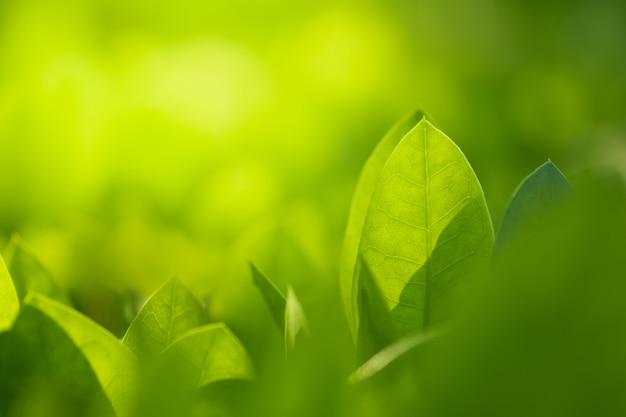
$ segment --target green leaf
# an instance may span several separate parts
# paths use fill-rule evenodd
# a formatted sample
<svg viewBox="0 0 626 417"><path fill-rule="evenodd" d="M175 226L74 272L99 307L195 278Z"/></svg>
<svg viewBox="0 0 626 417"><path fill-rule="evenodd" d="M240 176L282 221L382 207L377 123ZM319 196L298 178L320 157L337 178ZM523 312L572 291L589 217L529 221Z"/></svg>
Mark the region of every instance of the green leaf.
<svg viewBox="0 0 626 417"><path fill-rule="evenodd" d="M354 371L349 377L348 382L355 383L363 381L375 375L385 368L394 361L416 347L438 336L442 332L434 331L431 331L423 333L405 337L398 340L383 349Z"/></svg>
<svg viewBox="0 0 626 417"><path fill-rule="evenodd" d="M308 325L307 320L301 305L296 296L292 288L288 286L286 304L284 312L285 328L285 349L287 356L294 352L299 335L305 335L308 331Z"/></svg>
<svg viewBox="0 0 626 417"><path fill-rule="evenodd" d="M245 349L237 338L232 333L224 323L217 323L203 326L192 330L186 333L173 343L163 352L162 357L167 366L170 374L184 386L198 388L216 381L239 379L251 379L254 375L253 365Z"/></svg>
<svg viewBox="0 0 626 417"><path fill-rule="evenodd" d="M249 263L254 283L258 287L270 310L272 317L283 333L285 332L285 318L286 300L284 296L276 286L267 278L251 263Z"/></svg>
<svg viewBox="0 0 626 417"><path fill-rule="evenodd" d="M389 157L403 137L425 116L421 110L417 110L399 121L390 129L374 150L362 169L352 201L346 230L341 259L340 270L340 287L343 301L354 340L356 340L358 323L356 293L354 289L355 266L359 252L359 245L372 195L382 170Z"/></svg>
<svg viewBox="0 0 626 417"><path fill-rule="evenodd" d="M10 275L1 256L0 257L0 332L10 328L12 325L19 312L20 305L16 290Z"/></svg>
<svg viewBox="0 0 626 417"><path fill-rule="evenodd" d="M97 377L84 354L60 325L43 311L32 304L26 304L21 311L11 331L0 335L2 345L0 361L0 414L9 410L29 410L18 415L62 415L71 416L102 415L113 415L114 411L110 402L105 396ZM42 409L38 408L37 412L27 405L41 403L50 408L47 413Z"/></svg>
<svg viewBox="0 0 626 417"><path fill-rule="evenodd" d="M481 185L463 153L448 137L423 118L398 144L387 160L379 176L368 208L357 255L369 268L386 302L398 336L426 329L449 316L461 287L469 282L472 276L484 268L490 256L493 244L493 229ZM359 275L355 274L353 292L358 294ZM358 317L358 304L354 313Z"/></svg>
<svg viewBox="0 0 626 417"><path fill-rule="evenodd" d="M34 295L27 303L45 314L62 328L88 361L108 399L119 417L128 415L137 373L136 361L132 354L115 336L93 321L74 310L60 303L42 296Z"/></svg>
<svg viewBox="0 0 626 417"><path fill-rule="evenodd" d="M18 235L13 235L9 244L5 250L5 257L7 265L15 286L19 299L23 300L29 292L35 292L50 298L71 306L72 304L68 295L56 282L49 271L45 268L33 252L23 241Z"/></svg>
<svg viewBox="0 0 626 417"><path fill-rule="evenodd" d="M207 324L206 315L200 303L186 287L176 277L167 282L149 298L131 323L123 339L124 343L136 354L142 359L151 359L155 357L173 343L180 335L192 329Z"/></svg>
<svg viewBox="0 0 626 417"><path fill-rule="evenodd" d="M250 266L252 273L254 282L261 292L269 308L273 318L283 333L285 338L285 351L287 355L292 354L300 336L306 334L308 330L307 320L301 305L292 288L288 286L286 298L271 281L267 278L250 262Z"/></svg>
<svg viewBox="0 0 626 417"><path fill-rule="evenodd" d="M19 385L27 383L33 375L44 374L66 385L69 391L80 388L82 394L78 395L76 401L87 401L103 393L103 402L109 402L116 415L122 417L129 415L136 374L134 357L120 341L103 328L78 312L58 302L39 295L34 295L25 299L25 305L8 337L10 345L4 359L11 367L8 371L12 379L17 374L19 382L12 381L6 392L20 391ZM17 368L24 368L23 372Z"/></svg>
<svg viewBox="0 0 626 417"><path fill-rule="evenodd" d="M538 215L549 211L562 201L574 194L574 190L567 179L553 162L549 160L525 178L517 188L507 206L501 222L496 241L497 247L500 248L514 237Z"/></svg>

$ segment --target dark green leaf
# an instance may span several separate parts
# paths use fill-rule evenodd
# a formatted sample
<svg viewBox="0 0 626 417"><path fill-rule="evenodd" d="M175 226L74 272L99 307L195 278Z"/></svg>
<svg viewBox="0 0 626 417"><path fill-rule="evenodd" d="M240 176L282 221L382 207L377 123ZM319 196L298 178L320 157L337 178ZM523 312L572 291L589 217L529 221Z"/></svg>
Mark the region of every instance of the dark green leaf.
<svg viewBox="0 0 626 417"><path fill-rule="evenodd" d="M249 263L254 283L259 289L267 305L274 320L284 334L285 331L285 318L286 300L284 296L276 286L267 278L251 263Z"/></svg>
<svg viewBox="0 0 626 417"><path fill-rule="evenodd" d="M548 211L574 193L572 186L566 178L552 161L548 160L523 180L518 187L510 200L503 216L496 240L498 248L514 237L538 215Z"/></svg>

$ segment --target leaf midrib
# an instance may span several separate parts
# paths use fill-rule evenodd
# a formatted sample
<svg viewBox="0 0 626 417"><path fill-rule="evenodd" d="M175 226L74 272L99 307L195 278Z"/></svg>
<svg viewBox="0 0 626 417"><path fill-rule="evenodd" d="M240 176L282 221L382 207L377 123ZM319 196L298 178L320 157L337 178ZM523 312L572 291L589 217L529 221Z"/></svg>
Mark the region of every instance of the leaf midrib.
<svg viewBox="0 0 626 417"><path fill-rule="evenodd" d="M430 192L428 158L428 144L426 132L426 124L423 119L421 123L422 127L424 150L425 189L425 202L426 224L426 258L424 263L425 273L424 309L423 318L423 328L427 328L430 320L429 314L430 306L430 275L429 258L431 250L430 245L430 235L431 231L429 202L430 198L429 194Z"/></svg>

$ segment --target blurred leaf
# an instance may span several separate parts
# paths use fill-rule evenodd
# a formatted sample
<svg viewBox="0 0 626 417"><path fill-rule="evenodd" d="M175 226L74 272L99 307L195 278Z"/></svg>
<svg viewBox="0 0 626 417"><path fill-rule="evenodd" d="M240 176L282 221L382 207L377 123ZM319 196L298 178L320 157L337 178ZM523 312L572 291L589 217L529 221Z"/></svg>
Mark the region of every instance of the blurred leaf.
<svg viewBox="0 0 626 417"><path fill-rule="evenodd" d="M83 351L74 341L57 320L51 317L35 303L26 303L19 315L12 330L1 335L0 366L0 411L19 415L60 416L112 416L114 412L111 404L104 394L99 380ZM43 402L50 409L34 411L28 404ZM26 414L25 409L31 411Z"/></svg>
<svg viewBox="0 0 626 417"><path fill-rule="evenodd" d="M285 332L285 322L286 300L284 296L271 280L267 278L251 263L249 263L252 273L254 283L259 289L271 313L272 317L283 333Z"/></svg>
<svg viewBox="0 0 626 417"><path fill-rule="evenodd" d="M301 305L290 285L287 289L287 297L284 297L272 281L265 277L254 265L250 263L250 267L252 271L253 279L263 296L275 321L282 331L285 339L285 351L288 356L294 351L299 336L308 331L308 327L307 320Z"/></svg>
<svg viewBox="0 0 626 417"><path fill-rule="evenodd" d="M569 196L573 195L574 191L571 185L567 179L552 161L548 160L525 178L520 184L513 195L506 209L497 235L496 244L498 248L507 243L517 233L538 215L549 210Z"/></svg>
<svg viewBox="0 0 626 417"><path fill-rule="evenodd" d="M358 284L359 328L357 344L357 352L361 361L369 358L374 354L390 344L397 339L397 335L395 331L387 304L372 276L370 269L366 264L359 260L359 264L357 271L359 277Z"/></svg>
<svg viewBox="0 0 626 417"><path fill-rule="evenodd" d="M446 318L454 307L453 297L457 295L459 287L469 282L471 276L482 269L490 256L493 244L493 231L491 221L481 186L465 156L453 142L425 119L421 120L398 144L382 170L371 198L359 247L359 255L370 267L372 275L391 311L391 318L400 336L425 329Z"/></svg>
<svg viewBox="0 0 626 417"><path fill-rule="evenodd" d="M29 292L35 292L43 295L47 297L71 306L72 304L68 295L56 282L49 271L45 268L33 252L18 235L13 235L9 244L5 250L5 256L6 262L12 277L20 300L23 300Z"/></svg>
<svg viewBox="0 0 626 417"><path fill-rule="evenodd" d="M129 414L136 376L136 364L135 359L129 350L114 336L96 323L72 309L58 302L39 295L33 295L31 299L27 301L27 305L42 312L64 331L76 347L82 353L92 369L118 416L125 416Z"/></svg>
<svg viewBox="0 0 626 417"><path fill-rule="evenodd" d="M389 157L401 140L425 115L421 110L417 110L396 123L386 134L376 147L363 167L353 196L343 245L340 268L340 286L349 324L355 341L357 336L358 321L354 287L355 267L359 251L359 246L370 202L380 175Z"/></svg>
<svg viewBox="0 0 626 417"><path fill-rule="evenodd" d="M285 319L285 344L286 354L289 355L294 352L297 342L298 336L305 334L308 330L308 324L303 309L292 288L288 286L286 304L284 313Z"/></svg>
<svg viewBox="0 0 626 417"><path fill-rule="evenodd" d="M225 324L221 323L207 325L191 330L170 345L162 354L162 358L166 364L168 372L172 375L172 379L185 386L198 388L216 381L238 379L251 379L254 375L253 365L245 349L238 339L232 333Z"/></svg>
<svg viewBox="0 0 626 417"><path fill-rule="evenodd" d="M187 288L177 278L173 278L154 293L146 302L140 311L131 323L123 339L124 343L136 354L142 359L148 359L153 358L168 347L180 336L187 331L207 323L204 310L199 302Z"/></svg>
<svg viewBox="0 0 626 417"><path fill-rule="evenodd" d="M481 297L472 315L434 349L425 352L420 372L425 383L412 409L414 414L440 417L461 415L465 416L498 417L548 416L553 417L626 416L626 356L625 295L624 250L626 242L626 195L623 183L609 189L604 178L587 189L578 186L577 197L550 211L542 214L507 245L495 260L488 285L481 289Z"/></svg>
<svg viewBox="0 0 626 417"><path fill-rule="evenodd" d="M19 300L17 296L17 293L10 275L1 256L0 257L0 307L0 332L10 328L12 325L19 312L20 306Z"/></svg>
<svg viewBox="0 0 626 417"><path fill-rule="evenodd" d="M441 332L437 331L429 331L419 334L405 337L396 341L383 349L368 360L351 374L348 381L350 383L355 383L363 381L373 376L397 359L414 348L431 339L438 336Z"/></svg>

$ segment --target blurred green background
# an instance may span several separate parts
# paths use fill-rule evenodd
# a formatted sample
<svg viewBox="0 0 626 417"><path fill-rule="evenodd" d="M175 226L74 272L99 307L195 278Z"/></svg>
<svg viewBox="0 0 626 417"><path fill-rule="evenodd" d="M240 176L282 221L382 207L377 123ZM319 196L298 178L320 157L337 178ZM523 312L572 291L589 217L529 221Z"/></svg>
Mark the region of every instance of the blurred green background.
<svg viewBox="0 0 626 417"><path fill-rule="evenodd" d="M206 301L212 318L226 320L256 357L279 337L272 343L265 336L271 320L251 280L245 260L252 260L282 288L291 283L314 319L341 317L336 277L343 230L353 189L360 169L373 147L395 120L419 106L463 149L481 181L496 225L515 186L526 174L550 157L571 177L591 166L612 166L626 176L626 3L618 0L552 1L342 1L290 2L274 0L155 1L133 0L1 0L0 5L0 250L13 233L20 233L60 282L73 290L77 307L120 335L140 302L163 281L176 274Z"/></svg>

